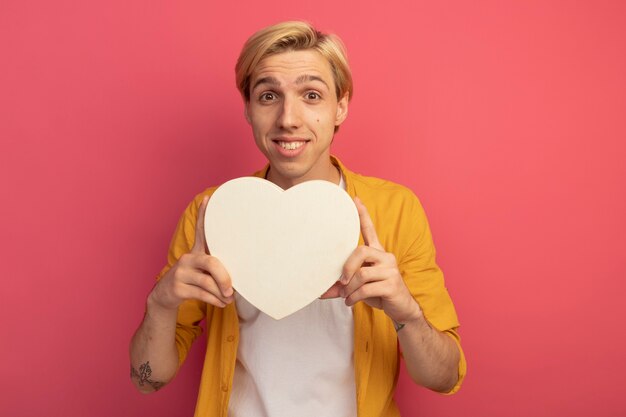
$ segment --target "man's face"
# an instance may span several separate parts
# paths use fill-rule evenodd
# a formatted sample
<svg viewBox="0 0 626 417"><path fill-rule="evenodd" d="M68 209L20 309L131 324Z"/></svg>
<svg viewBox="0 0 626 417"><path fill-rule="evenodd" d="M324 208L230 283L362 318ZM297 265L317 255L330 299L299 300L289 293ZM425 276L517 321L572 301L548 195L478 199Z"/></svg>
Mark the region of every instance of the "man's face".
<svg viewBox="0 0 626 417"><path fill-rule="evenodd" d="M335 130L347 117L348 99L347 95L338 100L336 96L334 80L329 62L316 51L310 50L285 52L267 57L258 64L251 76L250 85L250 100L246 104L246 117L251 125L257 146L270 162L270 172L268 178L284 188L312 179L330 179L334 169L330 161L330 146Z"/></svg>

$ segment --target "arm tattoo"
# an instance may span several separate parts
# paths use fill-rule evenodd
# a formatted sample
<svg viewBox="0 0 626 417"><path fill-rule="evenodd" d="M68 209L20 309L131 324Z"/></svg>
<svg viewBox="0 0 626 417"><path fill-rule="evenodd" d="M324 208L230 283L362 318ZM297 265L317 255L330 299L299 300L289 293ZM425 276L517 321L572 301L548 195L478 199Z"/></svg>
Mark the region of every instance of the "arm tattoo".
<svg viewBox="0 0 626 417"><path fill-rule="evenodd" d="M141 364L138 371L131 365L131 369L130 374L131 378L137 378L140 386L144 386L146 384L150 385L156 392L165 385L163 382L154 381L150 379L152 371L148 361L147 363Z"/></svg>

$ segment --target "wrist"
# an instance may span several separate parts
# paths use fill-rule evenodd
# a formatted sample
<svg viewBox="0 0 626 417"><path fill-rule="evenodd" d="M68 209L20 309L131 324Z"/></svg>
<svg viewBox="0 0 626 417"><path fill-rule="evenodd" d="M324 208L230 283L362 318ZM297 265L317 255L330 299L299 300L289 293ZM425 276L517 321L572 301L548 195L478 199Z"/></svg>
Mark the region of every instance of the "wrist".
<svg viewBox="0 0 626 417"><path fill-rule="evenodd" d="M394 320L392 320L392 322L394 326L396 333L397 333L402 330L405 326L407 324L403 323L399 323Z"/></svg>
<svg viewBox="0 0 626 417"><path fill-rule="evenodd" d="M410 313L404 315L396 318L390 317L393 323L396 332L398 332L407 325L408 325L422 321L424 318L422 311L418 303L413 299L412 307Z"/></svg>
<svg viewBox="0 0 626 417"><path fill-rule="evenodd" d="M411 301L412 301L409 308L407 308L408 311L403 316L398 319L400 320L393 320L399 323L407 324L420 321L424 318L422 310L417 301L412 298Z"/></svg>
<svg viewBox="0 0 626 417"><path fill-rule="evenodd" d="M148 296L146 303L146 315L152 316L159 317L165 316L166 317L174 315L175 316L177 315L178 307L168 307L163 305L158 299L156 295L154 289Z"/></svg>

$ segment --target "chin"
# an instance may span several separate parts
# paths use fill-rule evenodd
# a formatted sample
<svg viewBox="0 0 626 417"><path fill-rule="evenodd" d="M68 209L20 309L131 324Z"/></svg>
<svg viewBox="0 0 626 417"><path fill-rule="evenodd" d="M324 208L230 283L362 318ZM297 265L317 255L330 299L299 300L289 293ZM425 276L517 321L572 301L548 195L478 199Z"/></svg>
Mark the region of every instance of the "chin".
<svg viewBox="0 0 626 417"><path fill-rule="evenodd" d="M308 169L300 164L292 163L280 163L272 165L272 166L280 175L286 179L297 179L305 175L308 171Z"/></svg>
<svg viewBox="0 0 626 417"><path fill-rule="evenodd" d="M289 163L280 162L275 164L270 161L270 165L272 169L274 169L277 174L285 180L290 181L297 181L304 177L309 172L311 167L307 167L300 163L291 162Z"/></svg>

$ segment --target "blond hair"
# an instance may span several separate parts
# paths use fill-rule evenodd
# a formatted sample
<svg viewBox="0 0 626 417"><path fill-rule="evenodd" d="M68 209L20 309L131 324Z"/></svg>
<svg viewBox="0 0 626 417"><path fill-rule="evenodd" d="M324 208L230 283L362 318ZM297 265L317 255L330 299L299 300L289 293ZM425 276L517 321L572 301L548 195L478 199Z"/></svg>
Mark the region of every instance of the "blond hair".
<svg viewBox="0 0 626 417"><path fill-rule="evenodd" d="M345 48L340 38L332 34L325 34L318 31L309 24L301 21L288 21L264 28L252 35L244 45L235 66L237 88L247 102L250 98L250 77L259 62L269 56L288 51L295 51L311 49L320 53L330 64L334 79L337 99L341 99L347 92L349 101L353 93L352 77Z"/></svg>

